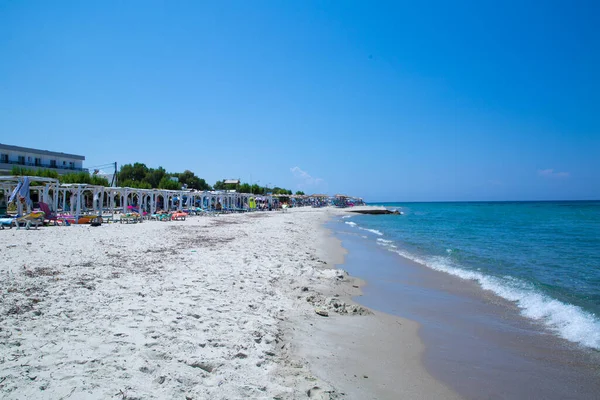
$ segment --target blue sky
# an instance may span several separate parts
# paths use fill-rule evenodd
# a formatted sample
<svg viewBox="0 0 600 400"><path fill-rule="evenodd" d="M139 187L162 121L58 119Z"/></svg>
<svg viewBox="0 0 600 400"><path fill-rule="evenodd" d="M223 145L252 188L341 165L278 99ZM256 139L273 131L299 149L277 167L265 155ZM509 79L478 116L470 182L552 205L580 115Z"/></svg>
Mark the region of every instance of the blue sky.
<svg viewBox="0 0 600 400"><path fill-rule="evenodd" d="M600 43L599 6L593 1L414 2L294 1L219 2L181 1L23 2L0 0L0 142L85 155L87 168L116 161L120 164L138 161L175 172L190 169L210 183L226 177L312 192L341 193L362 196L369 201L565 199L600 199Z"/></svg>

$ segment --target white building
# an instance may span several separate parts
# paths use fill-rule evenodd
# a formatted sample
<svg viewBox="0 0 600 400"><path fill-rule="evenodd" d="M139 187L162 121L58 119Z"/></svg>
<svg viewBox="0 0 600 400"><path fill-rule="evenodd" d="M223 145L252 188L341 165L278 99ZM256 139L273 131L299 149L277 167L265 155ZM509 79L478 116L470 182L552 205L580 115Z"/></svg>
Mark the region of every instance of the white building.
<svg viewBox="0 0 600 400"><path fill-rule="evenodd" d="M55 170L60 175L74 172L89 171L82 166L85 156L22 147L2 144L0 142L0 175L9 175L14 166L30 169L46 169Z"/></svg>

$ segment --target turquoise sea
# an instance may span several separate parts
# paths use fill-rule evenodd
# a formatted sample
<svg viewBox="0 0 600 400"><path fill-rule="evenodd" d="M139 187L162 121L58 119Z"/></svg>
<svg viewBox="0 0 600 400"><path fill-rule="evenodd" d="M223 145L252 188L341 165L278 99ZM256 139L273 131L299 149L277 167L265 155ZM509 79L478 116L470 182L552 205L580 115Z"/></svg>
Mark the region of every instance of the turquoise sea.
<svg viewBox="0 0 600 400"><path fill-rule="evenodd" d="M600 201L561 201L555 202L392 203L377 203L388 208L401 210L404 215L354 215L343 220L349 227L384 248L431 268L468 280L476 281L481 287L515 303L523 316L543 323L558 336L589 348L600 349Z"/></svg>

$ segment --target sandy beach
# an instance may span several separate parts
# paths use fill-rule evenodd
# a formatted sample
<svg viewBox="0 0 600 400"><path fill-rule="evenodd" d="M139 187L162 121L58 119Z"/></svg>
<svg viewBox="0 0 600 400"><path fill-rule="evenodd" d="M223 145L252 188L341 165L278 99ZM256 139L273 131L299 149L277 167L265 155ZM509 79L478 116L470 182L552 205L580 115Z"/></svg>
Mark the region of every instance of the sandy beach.
<svg viewBox="0 0 600 400"><path fill-rule="evenodd" d="M321 225L340 210L302 208L281 212L226 215L215 217L191 217L184 221L111 224L100 226L43 227L38 230L7 230L0 232L0 293L0 397L10 399L37 398L62 399L145 399L149 398L216 399L258 398L293 399L334 399L459 398L455 393L431 377L422 366L423 346L417 335L419 327L412 321L373 312L350 301L351 296L359 295L361 283L335 267L343 261L343 248Z"/></svg>

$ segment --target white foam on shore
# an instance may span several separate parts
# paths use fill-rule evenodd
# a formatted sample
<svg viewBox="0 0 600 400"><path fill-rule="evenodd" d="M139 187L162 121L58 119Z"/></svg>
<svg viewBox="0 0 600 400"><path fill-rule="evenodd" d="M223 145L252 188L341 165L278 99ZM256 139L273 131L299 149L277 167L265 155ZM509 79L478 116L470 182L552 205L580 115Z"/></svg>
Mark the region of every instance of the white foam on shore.
<svg viewBox="0 0 600 400"><path fill-rule="evenodd" d="M513 277L499 278L486 275L480 272L467 270L454 266L448 258L439 256L421 258L402 250L391 250L400 255L435 270L447 273L463 279L476 281L485 290L489 290L503 298L516 303L524 316L542 322L559 336L567 340L592 348L600 350L600 320L593 314L588 312L577 306L562 302L537 291L533 286Z"/></svg>
<svg viewBox="0 0 600 400"><path fill-rule="evenodd" d="M392 243L395 243L391 240L384 239L380 238L377 239L377 244L384 247L388 248L395 249L398 247Z"/></svg>
<svg viewBox="0 0 600 400"><path fill-rule="evenodd" d="M383 233L381 231L373 229L364 228L359 226L354 222L350 221L346 221L345 224L347 224L353 227L359 227L357 228L377 235L382 236L383 236Z"/></svg>
<svg viewBox="0 0 600 400"><path fill-rule="evenodd" d="M382 232L374 229L370 229L359 227L359 229L373 233L377 235L382 236L383 234Z"/></svg>

